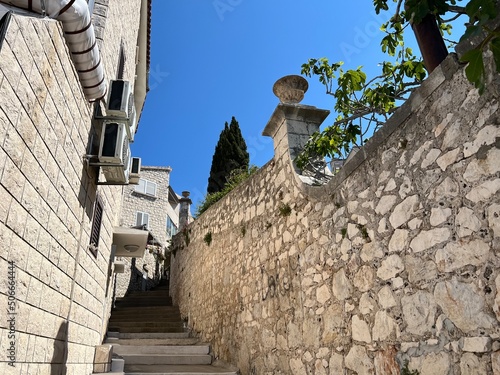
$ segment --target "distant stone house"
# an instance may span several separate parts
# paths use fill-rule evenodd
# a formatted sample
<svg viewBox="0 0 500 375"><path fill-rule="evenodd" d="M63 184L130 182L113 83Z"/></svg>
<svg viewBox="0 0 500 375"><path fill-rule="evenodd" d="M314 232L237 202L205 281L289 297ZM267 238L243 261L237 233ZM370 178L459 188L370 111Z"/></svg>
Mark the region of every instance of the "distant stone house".
<svg viewBox="0 0 500 375"><path fill-rule="evenodd" d="M106 92L111 80L122 79L130 84L135 110L138 119L146 96L149 65L149 48L151 0L40 1L0 0L0 281L0 374L91 374L93 369L95 347L102 344L112 303L113 267L112 246L116 229L119 225L123 186L115 185L129 171L124 154L118 156L119 162L102 165L103 117L109 117L110 102ZM116 172L120 175L114 182L111 175ZM131 103L125 110L128 116L132 109Z"/></svg>
<svg viewBox="0 0 500 375"><path fill-rule="evenodd" d="M169 264L168 248L170 239L177 233L179 225L180 198L174 191L170 184L170 175L172 170L170 167L145 166L141 168L141 177L138 185L130 185L124 188L123 195L123 207L121 217L121 227L141 227L150 232L150 238L148 248L143 257L121 259L125 264L124 273L117 274L116 296L121 297L130 291L147 289L156 284L164 276Z"/></svg>

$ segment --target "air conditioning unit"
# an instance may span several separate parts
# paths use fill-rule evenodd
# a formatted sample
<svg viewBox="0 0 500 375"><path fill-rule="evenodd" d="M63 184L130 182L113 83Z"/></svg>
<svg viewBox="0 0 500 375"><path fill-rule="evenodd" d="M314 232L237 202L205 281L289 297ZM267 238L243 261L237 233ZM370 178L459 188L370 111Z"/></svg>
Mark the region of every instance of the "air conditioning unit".
<svg viewBox="0 0 500 375"><path fill-rule="evenodd" d="M135 134L137 130L137 112L136 112L134 96L133 94L130 94L129 102L128 115L128 123L127 132L130 142L134 141Z"/></svg>
<svg viewBox="0 0 500 375"><path fill-rule="evenodd" d="M106 112L108 116L119 118L128 123L129 127L126 128L128 137L131 143L134 141L135 133L137 129L137 114L135 106L135 102L130 83L128 81L120 80L112 80L110 83Z"/></svg>
<svg viewBox="0 0 500 375"><path fill-rule="evenodd" d="M135 157L133 157L131 161L129 179L129 184L135 184L135 185L139 184L140 177L141 163L141 158Z"/></svg>
<svg viewBox="0 0 500 375"><path fill-rule="evenodd" d="M108 94L106 112L108 116L112 116L127 119L129 118L129 113L131 94L131 87L130 82L122 80L111 80Z"/></svg>
<svg viewBox="0 0 500 375"><path fill-rule="evenodd" d="M123 184L128 183L131 162L129 141L126 129L129 124L117 122L103 121L99 151L99 155L98 156L100 163L103 163L102 169L107 182L110 183Z"/></svg>

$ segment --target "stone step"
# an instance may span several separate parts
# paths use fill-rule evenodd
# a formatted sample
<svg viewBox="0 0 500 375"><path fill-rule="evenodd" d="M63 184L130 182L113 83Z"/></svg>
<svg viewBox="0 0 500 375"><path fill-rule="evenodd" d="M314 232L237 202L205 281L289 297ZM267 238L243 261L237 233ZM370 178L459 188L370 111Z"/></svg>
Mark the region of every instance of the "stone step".
<svg viewBox="0 0 500 375"><path fill-rule="evenodd" d="M131 298L126 298L122 300L117 299L115 302L115 305L118 305L126 303L163 303L167 305L172 305L171 299L166 297L161 297L160 296L153 298L154 297L142 298L137 297Z"/></svg>
<svg viewBox="0 0 500 375"><path fill-rule="evenodd" d="M205 355L177 354L168 355L164 354L126 354L121 356L125 361L125 372L127 372L131 365L209 365L212 361L212 356L207 354Z"/></svg>
<svg viewBox="0 0 500 375"><path fill-rule="evenodd" d="M169 300L172 298L171 297L164 293L154 293L156 294L144 295L146 296L139 295L135 295L126 297L116 298L115 302L120 302L134 300L140 301L143 300Z"/></svg>
<svg viewBox="0 0 500 375"><path fill-rule="evenodd" d="M103 343L109 344L127 346L125 345L144 346L154 346L158 345L161 346L168 345L172 346L179 345L195 345L199 344L199 339L190 337L186 338L150 338L124 339L109 337Z"/></svg>
<svg viewBox="0 0 500 375"><path fill-rule="evenodd" d="M170 306L142 306L138 307L132 306L126 307L115 307L111 312L111 314L120 315L118 314L133 312L144 314L158 314L164 312L166 313L171 312L179 312L178 307Z"/></svg>
<svg viewBox="0 0 500 375"><path fill-rule="evenodd" d="M140 321L151 322L182 322L181 314L167 314L169 315L156 316L146 317L148 318L141 317ZM115 316L111 316L110 322L136 322L139 318L134 313L129 315Z"/></svg>
<svg viewBox="0 0 500 375"><path fill-rule="evenodd" d="M116 301L115 304L115 308L126 307L145 307L149 306L151 307L172 306L172 302L167 300L161 299L145 299L141 300L137 299L138 300Z"/></svg>
<svg viewBox="0 0 500 375"><path fill-rule="evenodd" d="M136 310L125 310L121 310L123 311L118 310L111 312L111 319L114 319L130 317L134 317L138 320L155 319L163 317L179 317L180 321L180 313L175 311L171 311L159 310L155 311L153 310L141 313L140 309Z"/></svg>
<svg viewBox="0 0 500 375"><path fill-rule="evenodd" d="M118 327L114 326L108 328L113 331L120 332L120 334L127 333L181 333L185 332L185 328L181 325L180 326L164 327L166 326L148 327Z"/></svg>
<svg viewBox="0 0 500 375"><path fill-rule="evenodd" d="M118 339L170 339L189 338L189 333L187 332L170 333L166 332L162 332L144 333L145 332L137 333L124 332L120 332L116 334Z"/></svg>
<svg viewBox="0 0 500 375"><path fill-rule="evenodd" d="M167 365L163 366L153 365L131 365L125 367L125 374L128 375L210 375L214 374L225 375L238 375L238 371L226 367L222 367L206 365Z"/></svg>
<svg viewBox="0 0 500 375"><path fill-rule="evenodd" d="M159 354L168 355L208 355L210 350L210 346L206 344L202 345L179 345L171 346L159 345L155 346L133 345L113 345L113 352L121 356L130 355L161 355Z"/></svg>
<svg viewBox="0 0 500 375"><path fill-rule="evenodd" d="M127 295L123 297L117 297L117 299L123 299L133 297L145 297L153 295L164 295L169 296L169 290L167 289L160 289L156 290L157 289L149 291L141 292L137 291L131 292Z"/></svg>
<svg viewBox="0 0 500 375"><path fill-rule="evenodd" d="M119 327L123 328L130 327L143 327L147 328L151 327L184 327L184 323L180 320L174 320L170 321L140 321L136 322L130 321L113 321L108 324L108 330L113 331L113 327Z"/></svg>

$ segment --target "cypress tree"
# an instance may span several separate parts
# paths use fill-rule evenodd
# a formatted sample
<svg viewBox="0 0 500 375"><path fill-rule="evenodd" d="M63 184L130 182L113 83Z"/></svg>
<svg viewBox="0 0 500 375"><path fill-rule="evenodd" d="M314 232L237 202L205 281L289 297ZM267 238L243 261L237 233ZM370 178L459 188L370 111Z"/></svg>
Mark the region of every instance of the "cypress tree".
<svg viewBox="0 0 500 375"><path fill-rule="evenodd" d="M233 115L230 125L226 122L214 151L207 190L208 193L213 193L223 190L228 178L233 170L247 170L249 166L249 155L247 151L247 147L244 139L241 133L238 122Z"/></svg>

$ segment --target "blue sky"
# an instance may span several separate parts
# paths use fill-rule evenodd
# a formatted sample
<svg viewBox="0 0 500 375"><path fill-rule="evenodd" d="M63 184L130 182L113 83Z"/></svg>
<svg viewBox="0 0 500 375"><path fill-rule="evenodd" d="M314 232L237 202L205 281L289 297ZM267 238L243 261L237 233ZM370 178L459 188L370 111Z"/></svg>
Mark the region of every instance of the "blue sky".
<svg viewBox="0 0 500 375"><path fill-rule="evenodd" d="M347 69L363 65L368 73L377 71L377 63L385 60L379 46L382 33L377 28L390 15L376 16L371 0L340 1L326 0L271 0L153 0L152 17L152 39L150 87L135 142L132 146L132 154L142 158L143 165L172 166L171 184L178 193L188 189L195 204L204 197L214 149L225 122L230 122L232 116L236 117L247 144L251 163L261 167L273 157L273 140L260 135L278 102L272 91L273 82L286 74L300 74L301 65L309 58L328 57L332 62L343 60ZM334 103L314 77L309 79L309 89L302 103L330 110ZM332 115L325 121L325 125L332 123Z"/></svg>

